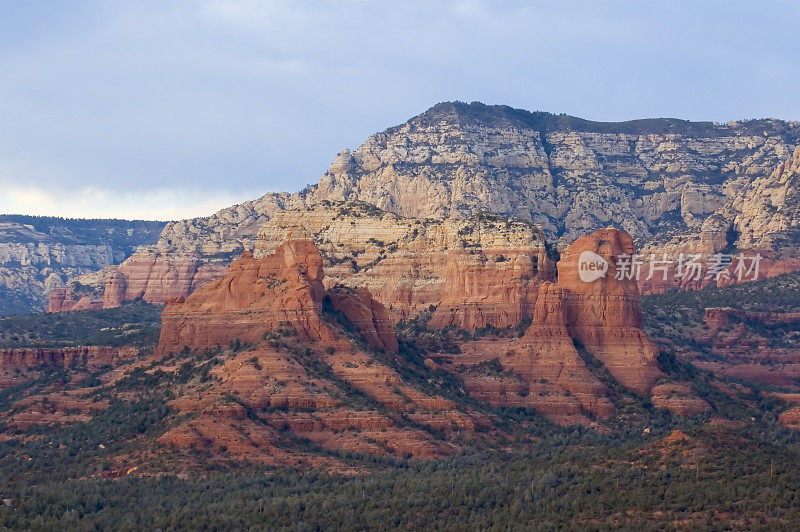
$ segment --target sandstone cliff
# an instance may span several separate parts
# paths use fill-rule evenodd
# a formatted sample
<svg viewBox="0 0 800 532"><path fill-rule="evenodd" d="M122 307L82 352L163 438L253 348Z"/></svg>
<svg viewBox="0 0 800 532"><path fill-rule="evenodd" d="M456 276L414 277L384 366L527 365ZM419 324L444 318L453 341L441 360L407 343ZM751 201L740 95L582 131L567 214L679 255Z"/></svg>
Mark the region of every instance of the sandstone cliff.
<svg viewBox="0 0 800 532"><path fill-rule="evenodd" d="M245 251L240 259L234 262L226 275L201 288L186 299L178 298L168 301L162 316L162 329L156 353L162 355L176 352L186 347L194 349L226 346L232 342L259 343L268 335L277 331L290 329L303 340L320 341L333 341L337 335L322 317L323 300L326 296L322 257L311 239L289 239L274 252L256 260L250 252ZM367 342L377 348L397 353L397 339L385 308L365 290L342 290L335 286L327 295L334 309L343 313L364 336Z"/></svg>
<svg viewBox="0 0 800 532"><path fill-rule="evenodd" d="M0 315L38 311L44 307L51 289L63 286L68 279L120 262L135 252L138 246L155 243L166 223L113 220L71 220L47 217L0 215ZM75 285L75 293L80 292L82 287Z"/></svg>
<svg viewBox="0 0 800 532"><path fill-rule="evenodd" d="M157 353L164 354L177 351L184 347L199 348L226 346L232 341L259 342L264 334L287 325L304 338L316 340L330 340L333 336L320 317L324 289L322 285L322 258L311 240L292 240L279 247L276 253L257 261L250 252L244 252L241 259L234 262L226 275L203 287L187 298L168 300L162 316L162 330Z"/></svg>
<svg viewBox="0 0 800 532"><path fill-rule="evenodd" d="M254 257L261 257L276 250L288 236L299 235L313 239L322 255L326 271L326 286L341 284L354 288L364 287L385 306L394 321L409 317L432 305L439 305L435 322L442 326L450 324L469 329L491 325L501 327L518 323L531 309L526 297L527 284L537 279L553 279L554 259L541 231L530 223L486 214L465 219L425 220L403 218L360 202L322 202L312 207L278 212L260 229L255 245ZM48 311L117 307L123 301L140 298L150 302L162 302L171 298L186 296L227 269L223 260L203 264L201 260L179 255L163 254L145 248L121 264L82 278L83 285L91 288L83 292L53 290Z"/></svg>
<svg viewBox="0 0 800 532"><path fill-rule="evenodd" d="M187 293L222 271L244 249L252 249L260 228L280 211L316 205L326 200L359 200L409 218L465 218L482 210L536 222L551 241L562 239L564 243L611 224L627 231L650 252L666 251L658 244L675 237L672 248L697 246L719 250L737 240L732 228L741 233L741 244L767 244L774 232L779 241L793 241L796 213L791 211L794 167L785 162L800 143L800 124L771 120L757 120L724 124L696 123L670 119L641 120L618 123L598 123L561 115L458 102L440 104L403 124L374 135L356 150L339 153L319 183L294 194L267 194L262 198L221 210L213 216L169 223L156 246L121 269L122 280L114 281L116 271L107 272L101 285L113 282L109 305L123 298L140 297L152 302ZM772 269L790 271L800 265L780 263ZM765 221L773 207L782 212L775 220ZM123 287L130 276L136 277L135 288ZM103 286L97 286L93 299L102 300ZM652 292L667 289L663 284L652 287Z"/></svg>
<svg viewBox="0 0 800 532"><path fill-rule="evenodd" d="M558 283L537 282L526 296L533 308L531 324L520 339L503 339L491 338L468 342L461 346L461 354L439 356L448 369L460 375L471 394L489 403L507 406L531 406L559 423L594 426L594 420L608 418L616 410L608 398L609 390L590 369L579 350L586 350L586 356L598 360L617 381L629 389L652 399L655 405L682 414L707 410L710 406L684 384L666 381L655 387L658 380L666 380L657 363L658 350L641 329L642 315L637 285L634 279L616 279L619 255L635 253L635 248L630 234L608 227L578 239L564 251L558 264ZM610 265L604 275L591 281L581 280L578 269L581 253L590 252Z"/></svg>
<svg viewBox="0 0 800 532"><path fill-rule="evenodd" d="M590 353L603 362L615 378L628 387L641 393L648 393L657 379L662 376L656 362L657 350L641 329L642 315L637 285L634 279L618 279L619 262L624 254L631 255L636 251L631 236L612 227L579 238L563 252L558 265L558 283L565 288L565 322L571 336L586 348ZM586 251L603 258L609 266L605 277L589 282L582 281L579 275L580 256Z"/></svg>
<svg viewBox="0 0 800 532"><path fill-rule="evenodd" d="M469 330L489 325L500 327L517 324L530 310L525 297L527 284L538 279L551 279L554 274L554 262L540 230L529 223L486 214L463 219L427 220L402 218L362 203L336 203L324 202L309 209L291 210L279 213L260 230L255 252L257 256L275 248L290 232L299 231L312 236L326 259L326 277L333 283L366 288L384 305L395 320L409 317L433 305L438 307L434 320L437 326L455 325Z"/></svg>
<svg viewBox="0 0 800 532"><path fill-rule="evenodd" d="M397 355L397 340L386 310L366 290L337 286L324 290L322 258L312 240L292 237L270 254L256 260L248 251L232 265L227 275L197 290L185 300L169 301L164 311L162 332L156 356L168 363L171 356L182 356L184 346L198 351L235 342L250 344L245 351L234 353L212 370L213 381L200 389L183 389L172 405L181 412L195 412L194 418L171 429L159 439L171 446L211 448L223 445L227 452L243 458L283 464L296 460L296 453L283 451L278 444L285 441L287 432L329 449L348 449L376 454L392 453L426 457L446 455L457 448L449 442L437 440L424 430L408 426L410 419L417 427L474 429L486 420L458 410L455 403L412 387L377 354ZM376 351L367 352L348 334L357 334ZM343 329L337 314L354 330Z"/></svg>
<svg viewBox="0 0 800 532"><path fill-rule="evenodd" d="M117 364L124 360L132 358L138 353L138 349L131 347L120 348L101 346L79 346L77 347L51 348L0 348L0 372L9 372L22 369L31 369L43 366L69 367L77 364L84 365L91 370L104 366Z"/></svg>

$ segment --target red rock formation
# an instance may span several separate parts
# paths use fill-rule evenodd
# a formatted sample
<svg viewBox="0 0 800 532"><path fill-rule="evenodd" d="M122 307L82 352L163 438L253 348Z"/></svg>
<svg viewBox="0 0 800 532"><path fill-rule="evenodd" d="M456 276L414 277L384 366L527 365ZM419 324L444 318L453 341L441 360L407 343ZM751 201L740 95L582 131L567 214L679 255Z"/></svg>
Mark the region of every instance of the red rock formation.
<svg viewBox="0 0 800 532"><path fill-rule="evenodd" d="M680 383L666 383L654 386L652 390L652 402L655 407L660 408L664 408L677 415L686 416L710 410L711 406L705 401L699 398L695 397L688 385Z"/></svg>
<svg viewBox="0 0 800 532"><path fill-rule="evenodd" d="M265 333L286 326L293 328L303 338L315 340L331 340L334 334L320 316L324 293L322 259L312 240L289 240L273 254L257 260L248 252L244 252L241 259L234 262L225 276L200 288L184 301L180 299L168 301L162 316L162 328L157 353L164 354L179 351L184 347L205 348L224 346L235 340L247 343L260 341Z"/></svg>
<svg viewBox="0 0 800 532"><path fill-rule="evenodd" d="M430 323L432 327L441 328L452 325L468 330L474 330L489 325L500 328L517 325L526 316L532 315L537 282L545 273L538 268L538 264L546 259L527 253L520 253L510 249L478 256L465 251L448 253L442 276L445 280L436 311ZM545 254L542 248L540 255Z"/></svg>
<svg viewBox="0 0 800 532"><path fill-rule="evenodd" d="M525 315L532 316L532 324L521 338L501 339L492 337L464 344L460 355L436 357L446 369L460 373L470 394L498 405L531 406L560 423L593 425L592 418L607 418L615 409L607 397L608 390L589 369L573 343L577 339L587 351L603 362L620 382L641 393L648 393L661 374L656 363L656 349L642 332L639 299L634 281L614 279L617 255L633 252L632 240L623 232L608 228L580 240L564 252L558 284L537 280L534 263L522 259L502 267L487 266L485 258L470 262L455 253L450 272L451 288L442 298L452 301L452 307L439 306L433 325L517 325ZM431 401L409 386L389 367L371 365L367 356L355 352L337 330L320 316L325 295L333 309L343 313L371 346L397 354L397 342L387 310L364 289L336 286L323 290L322 256L310 239L291 239L260 260L245 252L225 276L197 290L187 299L167 303L157 354L175 353L184 347L199 348L228 345L232 340L258 344L266 332L289 327L297 331L300 341L323 341L331 352L324 358L335 374L369 396L395 410L407 410L409 402L427 404ZM612 262L607 277L590 283L579 280L577 258L584 251L592 251ZM658 396L666 408L683 412L703 410L705 403L691 396L691 390L673 387ZM244 368L237 370L236 390L247 398L244 376L252 374L251 404L261 407L273 405L278 396L261 397L265 390L256 370ZM425 408L450 409L455 405L433 402ZM499 358L502 369L498 370L493 358ZM442 424L440 416L430 422ZM302 399L287 399L291 405Z"/></svg>
<svg viewBox="0 0 800 532"><path fill-rule="evenodd" d="M62 312L88 310L95 310L103 308L103 302L90 293L72 292L65 288L53 288L50 293L48 305L45 310L50 313L57 312Z"/></svg>
<svg viewBox="0 0 800 532"><path fill-rule="evenodd" d="M100 346L78 346L76 347L54 348L26 348L0 349L0 371L10 371L16 369L28 369L40 366L52 366L69 367L75 364L84 364L90 369L95 369L107 365L114 365L138 355L138 349L129 346L120 348Z"/></svg>
<svg viewBox="0 0 800 532"><path fill-rule="evenodd" d="M394 453L424 457L443 456L455 448L417 428L400 426L392 415L352 406L347 396L354 389L393 412L409 413L417 423L438 427L460 426L470 430L488 423L459 410L456 404L441 397L427 395L405 382L399 373L349 340L335 325L324 320L321 313L325 304L344 314L371 346L397 354L397 340L385 308L372 298L368 290L336 287L323 291L322 257L311 240L290 239L273 254L257 260L247 253L233 264L227 275L193 293L187 300L170 302L165 309L158 354L174 353L184 347L197 348L225 345L235 339L259 344L252 350L222 358L210 373L214 380L200 390L185 389L171 404L182 412L198 412L198 417L167 432L160 441L172 445L226 449L226 453L257 460L286 463L288 455L276 448L290 433L331 449L349 449L377 454ZM265 332L283 330L283 338L262 340ZM297 335L285 335L286 329L294 329ZM274 406L287 411L267 411Z"/></svg>
<svg viewBox="0 0 800 532"><path fill-rule="evenodd" d="M695 279L693 275L678 276L676 263L669 265L665 274L658 270L649 278L651 263L649 257L642 257L641 275L638 281L639 290L641 294L660 294L673 290L697 290L710 286L726 286L766 279L789 273L800 271L800 259L783 257L777 257L775 253L769 250L750 250L744 253L748 267L751 260L758 252L762 257L759 266L758 276L754 279L754 272L739 280L735 272L736 261L725 269L717 279L706 276L708 272L707 265L713 263L714 258L712 253L702 253L694 260L698 263L703 265L702 273L699 279ZM666 249L667 260L677 261L680 252L673 249ZM665 254L656 248L655 256L657 261L662 259Z"/></svg>
<svg viewBox="0 0 800 532"><path fill-rule="evenodd" d="M356 289L339 286L335 286L328 290L326 295L330 298L332 306L338 311L342 312L362 335L370 346L395 354L398 352L398 344L396 335L394 331L393 324L384 306L373 298L367 289L362 288Z"/></svg>
<svg viewBox="0 0 800 532"><path fill-rule="evenodd" d="M796 429L800 429L800 407L794 407L790 409L785 411L779 415L778 419L781 424L789 428Z"/></svg>
<svg viewBox="0 0 800 532"><path fill-rule="evenodd" d="M164 255L152 250L146 249L138 252L120 265L106 278L103 298L104 305L117 306L123 301L129 301L140 299L150 303L161 303L171 298L189 295L201 286L223 275L228 270L228 263L224 261L219 262L203 261L195 257L185 257L179 254L173 255Z"/></svg>
<svg viewBox="0 0 800 532"><path fill-rule="evenodd" d="M622 256L636 253L632 238L622 230L607 228L578 239L564 251L558 264L558 284L565 289L564 313L566 325L571 337L578 341L594 356L602 361L616 379L626 386L640 393L647 394L658 379L663 376L657 365L657 349L642 331L642 314L637 285L634 278L623 278ZM609 265L605 277L589 282L582 281L579 274L580 255L584 252L591 252L603 258ZM622 279L617 279L618 267L621 272Z"/></svg>
<svg viewBox="0 0 800 532"><path fill-rule="evenodd" d="M513 279L508 284L517 289L524 285L525 290L511 291L510 304L505 310L509 314L522 308L532 316L532 323L520 340L484 339L463 344L461 354L439 356L429 364L442 362L449 371L459 372L470 394L491 404L514 406L532 406L558 423L591 425L590 417L605 418L613 413L614 407L607 398L608 390L591 371L576 348L575 341L606 366L615 379L634 391L647 395L652 391L656 405L682 415L707 410L710 405L697 397L689 387L675 383L665 383L653 390L654 383L664 376L657 364L657 349L641 329L642 318L638 290L634 279L616 278L617 262L622 254L634 254L633 241L627 233L614 229L606 229L579 239L562 253L557 284L533 280L522 286ZM589 251L609 264L606 275L590 282L582 281L578 271L580 255ZM497 286L490 281L484 289L503 295L510 294L504 285ZM503 370L481 371L481 367L496 358Z"/></svg>
<svg viewBox="0 0 800 532"><path fill-rule="evenodd" d="M307 239L292 239L285 242L274 254L255 260L250 252L244 252L242 258L234 262L225 276L203 287L184 300L180 298L168 301L162 316L162 330L157 353L164 354L178 351L184 347L199 348L226 346L235 339L245 343L259 342L265 333L286 327L292 328L304 339L329 341L334 339L335 333L321 317L323 298L327 293L333 307L349 319L372 347L394 353L398 351L397 339L390 319L383 305L373 299L368 290L334 286L326 292L323 287L323 272L321 255L312 241Z"/></svg>
<svg viewBox="0 0 800 532"><path fill-rule="evenodd" d="M112 274L106 282L105 285L103 295L103 308L115 308L120 306L126 300L127 284L127 278L122 272L118 271Z"/></svg>
<svg viewBox="0 0 800 532"><path fill-rule="evenodd" d="M729 323L732 317L739 321L758 321L768 326L772 326L782 324L800 324L800 313L796 312L757 312L749 311L727 307L711 307L705 309L704 320L709 329L714 333Z"/></svg>
<svg viewBox="0 0 800 532"><path fill-rule="evenodd" d="M510 339L489 337L461 344L461 354L438 356L446 369L457 374L464 380L467 391L477 399L501 406L532 407L558 424L596 426L591 417L606 418L614 412L614 407L607 397L608 390L589 369L576 349L566 327L564 319L564 289L550 282L542 282L527 298L532 307L533 322L522 337ZM502 373L485 365L495 360L502 365Z"/></svg>
<svg viewBox="0 0 800 532"><path fill-rule="evenodd" d="M46 312L51 313L57 312L61 312L64 306L64 302L66 298L66 289L60 287L51 289L49 296L48 304L46 308Z"/></svg>
<svg viewBox="0 0 800 532"><path fill-rule="evenodd" d="M142 300L146 302L160 304L169 299L187 296L203 285L223 275L228 269L229 263L222 259L215 261L179 255L164 255L152 249L147 248L139 251L122 263L80 278L92 277L93 284L91 292L76 291L71 288L55 288L50 291L47 312L54 312L109 308L115 308L127 301Z"/></svg>
<svg viewBox="0 0 800 532"><path fill-rule="evenodd" d="M731 308L706 308L704 318L707 330L700 330L693 335L695 341L708 345L716 356L714 361L695 358L692 363L697 366L712 371L721 376L733 377L753 382L770 385L796 387L796 378L800 377L800 336L792 332L800 322L800 312L755 312Z"/></svg>
<svg viewBox="0 0 800 532"><path fill-rule="evenodd" d="M567 299L565 290L559 286L545 282L539 288L532 323L518 344L518 348L531 357L529 368L517 368L515 371L527 376L530 380L543 378L562 387L579 400L582 408L601 418L608 417L614 410L613 405L605 396L609 390L590 371L576 349L565 324L565 304Z"/></svg>

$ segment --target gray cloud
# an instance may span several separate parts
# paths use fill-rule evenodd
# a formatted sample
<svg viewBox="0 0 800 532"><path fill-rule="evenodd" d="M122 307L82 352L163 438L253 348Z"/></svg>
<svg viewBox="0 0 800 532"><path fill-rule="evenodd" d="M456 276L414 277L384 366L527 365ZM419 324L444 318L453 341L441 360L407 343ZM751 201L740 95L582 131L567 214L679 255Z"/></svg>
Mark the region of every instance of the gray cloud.
<svg viewBox="0 0 800 532"><path fill-rule="evenodd" d="M368 134L398 123L442 100L477 100L609 120L656 116L719 120L769 116L800 119L794 37L786 21L797 20L800 9L792 2L551 2L411 1L269 2L249 0L210 0L206 2L115 2L64 3L0 2L0 187L58 195L88 189L96 191L75 216L101 215L106 209L101 198L128 197L118 206L120 216L159 211L159 217L205 214L231 200L274 190L294 191L317 179L338 150L357 146ZM35 194L0 197L0 211L32 212ZM199 201L193 211L184 198L219 197L218 205ZM131 198L153 203L133 209ZM58 210L71 213L68 203Z"/></svg>

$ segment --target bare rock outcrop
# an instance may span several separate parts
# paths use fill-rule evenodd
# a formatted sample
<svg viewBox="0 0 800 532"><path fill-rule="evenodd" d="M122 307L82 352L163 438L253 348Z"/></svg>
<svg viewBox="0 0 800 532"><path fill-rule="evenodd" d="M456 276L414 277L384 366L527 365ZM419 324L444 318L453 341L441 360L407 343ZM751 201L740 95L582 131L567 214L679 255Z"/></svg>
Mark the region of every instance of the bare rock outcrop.
<svg viewBox="0 0 800 532"><path fill-rule="evenodd" d="M413 316L433 305L437 307L433 322L436 327L451 325L470 330L488 325L503 327L519 323L523 316L531 313L533 302L527 300L528 287L538 280L554 278L554 264L541 231L530 223L486 214L463 219L427 220L402 218L363 203L333 203L325 202L308 209L290 210L279 213L260 230L255 255L259 256L276 248L288 234L298 231L311 235L325 258L326 283L368 288L371 294L385 306L395 321Z"/></svg>
<svg viewBox="0 0 800 532"><path fill-rule="evenodd" d="M394 324L384 306L372 297L368 290L361 288L356 289L340 286L335 286L327 291L326 295L329 299L333 308L342 313L362 335L370 346L394 354L398 353L398 343L394 328Z"/></svg>
<svg viewBox="0 0 800 532"><path fill-rule="evenodd" d="M76 220L48 217L13 215L0 215L0 315L38 311L46 305L49 292L54 288L63 287L68 280L122 261L136 251L138 245L154 244L166 223L154 222L111 220Z"/></svg>
<svg viewBox="0 0 800 532"><path fill-rule="evenodd" d="M162 316L162 331L156 353L162 355L176 352L186 347L194 349L228 346L231 342L258 343L268 334L276 331L290 329L302 339L314 341L332 341L337 336L322 316L323 304L327 300L334 310L341 312L372 347L397 354L398 346L392 322L384 306L373 298L367 289L335 286L326 291L323 284L324 273L322 257L312 240L301 238L291 238L285 242L272 254L256 259L250 252L244 251L240 259L234 262L226 275L203 287L185 299L179 298L168 301Z"/></svg>
<svg viewBox="0 0 800 532"><path fill-rule="evenodd" d="M222 210L212 216L168 223L157 244L119 269L129 285L121 297L121 279L112 276L106 304L115 304L122 297L157 302L189 293L225 269L245 249L253 249L260 228L284 211L310 207L329 201L362 201L407 218L429 219L468 218L481 211L520 218L537 224L551 240L566 243L613 223L641 242L645 251L663 252L662 245L673 235L672 247L720 250L738 230L740 244L796 248L796 164L787 162L800 142L800 124L769 120L717 124L666 119L642 120L619 123L598 123L567 116L472 103L451 102L439 104L404 123L369 137L357 150L340 152L319 182L295 194L275 193ZM772 272L800 268L800 263L783 263L788 257L776 256ZM505 319L466 311L460 320L479 322ZM640 288L645 292L663 291L674 285L653 280ZM342 252L346 251L348 232L330 233L331 242L343 242ZM420 300L400 303L404 307L425 305L420 287L411 291ZM391 300L374 287L360 282L385 304ZM105 280L94 297L102 302ZM395 289L401 297L407 285ZM390 239L372 235L378 242ZM681 288L696 287L688 281ZM390 259L382 267L393 267Z"/></svg>
<svg viewBox="0 0 800 532"><path fill-rule="evenodd" d="M74 347L52 348L33 347L17 348L0 348L0 372L6 372L18 369L32 369L40 366L69 367L76 365L84 365L91 370L104 366L119 364L122 361L135 357L139 352L137 348L128 346L119 348L103 346L78 346Z"/></svg>
<svg viewBox="0 0 800 532"><path fill-rule="evenodd" d="M322 259L314 243L309 240L290 240L277 249L275 253L257 261L250 252L244 251L240 259L234 262L226 275L202 287L186 299L178 298L168 301L162 316L162 330L157 351L160 355L174 352L184 347L197 348L224 346L236 340L246 343L259 342L264 334L285 326L290 327L304 338L316 340L332 339L331 332L320 316L324 293Z"/></svg>
<svg viewBox="0 0 800 532"><path fill-rule="evenodd" d="M627 233L613 228L607 228L579 238L562 253L558 266L558 282L565 290L564 310L566 326L571 336L604 364L618 381L635 391L647 394L658 379L663 376L657 365L658 350L641 329L642 313L637 285L634 279L618 273L623 255L632 255L635 251L633 240ZM605 276L588 283L580 279L581 255L584 251L602 259L609 266Z"/></svg>

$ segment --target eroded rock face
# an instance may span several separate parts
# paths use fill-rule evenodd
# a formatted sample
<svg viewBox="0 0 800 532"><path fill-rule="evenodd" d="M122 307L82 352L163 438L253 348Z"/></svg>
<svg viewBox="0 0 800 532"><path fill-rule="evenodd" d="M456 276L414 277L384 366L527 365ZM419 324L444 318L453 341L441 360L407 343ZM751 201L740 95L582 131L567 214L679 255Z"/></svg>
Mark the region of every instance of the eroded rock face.
<svg viewBox="0 0 800 532"><path fill-rule="evenodd" d="M593 123L569 117L517 110L508 107L455 103L442 103L401 125L371 136L358 150L341 152L319 183L305 191L306 201L359 199L404 216L443 218L455 216L463 217L480 210L524 218L539 224L550 238L564 237L566 242L613 223L639 239L646 239L658 232L661 225L698 226L727 201L729 184L767 174L800 143L799 126L770 120L727 124L693 123L667 119L608 124Z"/></svg>
<svg viewBox="0 0 800 532"><path fill-rule="evenodd" d="M412 316L432 305L439 306L435 322L472 329L490 325L501 327L516 324L530 310L524 296L531 280L554 278L554 264L541 231L530 223L491 215L482 215L466 219L434 220L406 219L359 202L337 203L324 202L311 208L280 211L262 227L255 242L254 256L260 257L273 252L290 236L299 234L313 239L322 254L326 270L326 286L341 285L367 288L376 299L384 304L394 321ZM165 255L154 249L144 249L120 265L83 278L81 285L90 288L89 292L53 291L48 309L53 311L116 307L122 302L138 298L155 303L181 296L185 298L200 286L225 273L226 261L208 256L201 260L178 254Z"/></svg>
<svg viewBox="0 0 800 532"><path fill-rule="evenodd" d="M798 146L790 157L779 163L774 170L745 184L738 191L720 212L728 218L733 217L733 222L738 234L737 242L742 248L771 249L779 249L787 246L796 249L800 243L800 146Z"/></svg>
<svg viewBox="0 0 800 532"><path fill-rule="evenodd" d="M796 332L800 321L800 312L757 312L724 307L705 309L704 319L705 327L692 336L695 341L706 346L715 356L710 360L698 360L693 363L699 367L710 370L721 376L731 377L760 384L794 388L800 373L800 335Z"/></svg>
<svg viewBox="0 0 800 532"><path fill-rule="evenodd" d="M84 275L78 279L80 289L75 289L74 285L52 290L47 308L47 312L54 312L118 307L124 302L140 299L149 303L162 303L169 299L189 295L201 286L223 275L228 269L230 262L228 257L199 257L175 254L163 254L152 248L145 248L137 252L119 265L110 266L99 271Z"/></svg>
<svg viewBox="0 0 800 532"><path fill-rule="evenodd" d="M398 353L398 343L394 328L394 324L383 305L372 297L368 290L363 288L353 289L347 287L335 286L327 291L326 295L329 299L333 308L338 311L343 313L347 318L364 337L368 344L375 348L394 354Z"/></svg>
<svg viewBox="0 0 800 532"><path fill-rule="evenodd" d="M754 274L746 275L741 279L735 272L735 261L720 276L682 277L677 274L675 265L670 266L666 276L660 273L650 278L642 278L639 282L642 293L662 293L670 289L697 289L712 285L723 286L768 278L800 270L798 255L800 246L800 146L791 156L781 161L774 167L758 173L754 178L742 178L731 182L726 194L726 202L718 208L697 227L664 233L649 241L643 249L644 271L649 271L648 259L652 253L657 261L666 255L674 261L680 255L697 254L697 261L704 264L712 262L716 253L730 253L734 250L748 257L761 256L757 279Z"/></svg>
<svg viewBox="0 0 800 532"><path fill-rule="evenodd" d="M39 311L45 306L50 290L64 285L67 280L122 261L133 253L138 245L153 244L166 223L116 220L72 220L59 218L15 215L0 215L0 315L25 313Z"/></svg>
<svg viewBox="0 0 800 532"><path fill-rule="evenodd" d="M500 406L532 407L558 424L569 425L598 426L592 419L605 419L616 410L607 397L608 390L589 369L575 347L565 325L563 304L565 300L564 289L553 283L543 281L530 296L533 307L533 321L521 338L506 339L488 338L462 344L460 354L439 357L440 362L446 363L446 368L460 376L470 394L479 399Z"/></svg>
<svg viewBox="0 0 800 532"><path fill-rule="evenodd" d="M789 428L796 429L800 429L800 407L793 407L781 413L778 418L779 422L783 425Z"/></svg>
<svg viewBox="0 0 800 532"><path fill-rule="evenodd" d="M652 404L658 408L663 408L668 410L675 414L683 416L691 415L711 410L711 406L706 401L696 397L688 385L680 383L665 383L654 386L652 390Z"/></svg>
<svg viewBox="0 0 800 532"><path fill-rule="evenodd" d="M85 365L89 370L108 365L115 365L122 361L136 356L138 349L129 346L120 348L101 346L77 346L75 347L53 348L36 348L32 347L20 348L10 348L0 349L0 372L12 371L16 369L29 369L41 366L53 366L68 367L78 364Z"/></svg>
<svg viewBox="0 0 800 532"><path fill-rule="evenodd" d="M606 277L589 284L577 279L576 255L588 250L613 263L617 255L634 251L630 235L615 229L605 229L580 240L564 252L558 284L520 274L514 265L493 270L498 262L478 261L458 271L467 279L479 279L482 271L506 272L491 278L485 287L449 295L454 307L433 313L432 326L449 326L453 321L437 322L437 316L470 316L453 309L488 309L511 320L529 317L532 324L520 335L490 336L462 343L460 355L438 355L427 365L453 372L462 379L466 390L479 400L502 406L532 407L559 423L599 427L615 410L606 387L587 364L585 357L590 355L603 362L615 378L631 389L648 396L656 380L663 376L656 363L657 351L641 330L641 312L635 282L615 280L613 264ZM407 384L393 369L368 358L337 332L335 312L340 312L371 347L395 355L399 349L390 312L365 289L337 284L325 290L322 255L302 227L283 227L291 237L272 253L257 259L246 251L225 276L197 290L184 301L180 299L167 303L157 355L163 356L186 348L197 349L224 346L235 340L260 346L250 358L259 360L253 367L230 366L236 378L229 383L256 408L279 405L284 400L295 407L321 408L324 397L303 392L291 397L266 391L259 382L265 366L280 365L282 371L300 371L296 363L273 352L279 345L264 347L271 333L290 329L309 355L327 363L335 375L387 407L405 412L419 422L437 426L455 423L474 428L477 420L409 411L409 402L445 413L454 406L442 398L430 398ZM705 403L695 397L688 387L668 382L653 397L663 407L683 414L703 410ZM166 436L172 443L192 445L180 439L196 433L211 434L223 413L204 411L200 419L208 419L208 428L198 420L194 431ZM331 428L319 420L293 418L285 420L298 432L311 434ZM308 377L304 370L295 377L300 390L306 390ZM454 286L472 286L459 277ZM186 403L182 408L196 409L199 405ZM321 317L326 305L329 318ZM487 299L493 305L481 307ZM484 299L469 299L476 294Z"/></svg>
<svg viewBox="0 0 800 532"><path fill-rule="evenodd" d="M641 329L641 306L636 282L632 279L616 279L616 261L620 254L636 252L631 237L623 231L607 228L581 238L563 252L558 265L558 284L545 281L532 283L525 297L531 312L531 325L520 339L482 339L461 345L462 354L438 356L437 361L461 377L470 393L480 399L497 405L533 407L557 423L596 426L596 421L610 416L616 410L608 398L609 390L590 369L580 349L604 364L615 379L630 389L653 399L657 406L684 416L711 408L687 386L680 383L665 382L654 388L655 383L665 377L657 363L658 350ZM581 280L578 267L583 252L591 252L609 264L606 274L590 282Z"/></svg>
<svg viewBox="0 0 800 532"><path fill-rule="evenodd" d="M326 261L326 283L368 288L371 294L385 306L395 321L413 316L432 305L437 307L433 322L436 327L451 325L470 330L488 325L503 327L516 324L532 311L532 301L527 300L527 293L537 280L554 278L554 266L541 231L530 223L488 215L440 221L401 218L362 203L324 203L309 209L285 211L277 215L260 230L255 255L259 256L274 249L293 231L312 235Z"/></svg>
<svg viewBox="0 0 800 532"><path fill-rule="evenodd" d="M249 252L244 252L241 258L233 263L226 275L203 287L184 300L180 298L168 301L162 316L162 329L157 352L163 354L178 351L184 347L197 348L224 346L235 340L247 343L260 341L265 333L287 325L304 338L316 340L331 339L331 333L320 317L324 293L322 259L314 243L309 240L290 240L277 249L275 253L258 260Z"/></svg>
<svg viewBox="0 0 800 532"><path fill-rule="evenodd" d="M415 423L437 428L458 426L471 431L487 422L480 417L459 410L453 401L423 392L409 384L374 352L369 353L337 326L336 311L374 348L389 354L398 354L397 340L387 310L364 289L337 286L324 290L322 257L311 239L290 238L273 253L257 259L246 251L225 276L197 290L189 298L169 303L165 309L160 342L156 354L166 360L186 347L197 350L238 340L254 344L249 350L225 356L210 374L215 378L207 388L185 390L171 404L182 412L197 412L196 418L173 428L160 438L161 443L181 447L224 448L225 452L252 460L287 464L298 458L298 453L284 451L288 434L303 438L329 449L349 449L368 453L436 457L451 453L457 447L405 422L400 425L393 413L400 413ZM354 389L363 395L355 406L351 398ZM388 412L372 410L379 405ZM237 403L229 401L235 394Z"/></svg>
<svg viewBox="0 0 800 532"><path fill-rule="evenodd" d="M641 329L642 313L637 284L634 278L617 279L617 272L620 267L620 256L633 254L635 249L632 239L627 233L613 228L607 228L579 238L562 253L558 266L558 284L565 289L564 312L566 326L571 336L604 364L618 381L635 391L647 394L658 379L663 376L657 365L658 350ZM587 283L580 279L581 255L586 251L601 257L609 265L605 277Z"/></svg>
<svg viewBox="0 0 800 532"><path fill-rule="evenodd" d="M313 241L301 238L294 238L286 241L272 254L256 260L250 252L243 252L242 258L234 262L226 275L203 287L186 299L178 298L168 301L162 316L162 330L157 351L161 355L177 352L186 347L197 349L228 345L232 342L259 343L265 334L280 330L291 329L302 339L316 341L332 341L335 335L329 324L324 321L321 316L324 300L329 301L333 309L343 313L371 346L392 353L397 353L398 347L393 325L384 306L373 298L367 289L335 286L326 292L323 283L324 276L322 258Z"/></svg>
<svg viewBox="0 0 800 532"><path fill-rule="evenodd" d="M401 125L373 135L358 150L340 152L319 182L296 194L274 193L222 210L212 216L167 224L158 243L120 269L128 282L124 298L139 297L152 302L187 294L225 269L245 249L252 249L262 226L286 210L311 207L326 201L362 201L402 216L433 219L466 218L483 211L521 218L538 224L551 241L571 242L576 238L613 223L658 254L668 236L676 237L671 246L719 250L727 241L727 228L740 232L739 246L797 247L796 157L789 159L800 140L800 124L769 120L722 124L694 123L668 119L646 120L612 124L496 106L455 103L442 103ZM404 307L425 305L423 291L404 284L393 289L396 297L385 297L377 287L360 282L394 313L387 303L415 293L418 300L400 303ZM479 322L504 319L468 312L460 320ZM787 257L777 256L774 271L800 268L800 263L782 263ZM645 292L659 292L673 285L654 281L640 288ZM106 304L115 304L120 298L120 282L114 281ZM338 234L331 232L331 242L358 241L341 228ZM377 240L388 241L378 234L395 231L391 224L371 235ZM106 281L100 282L94 299L102 301ZM403 267L388 260L382 268Z"/></svg>

